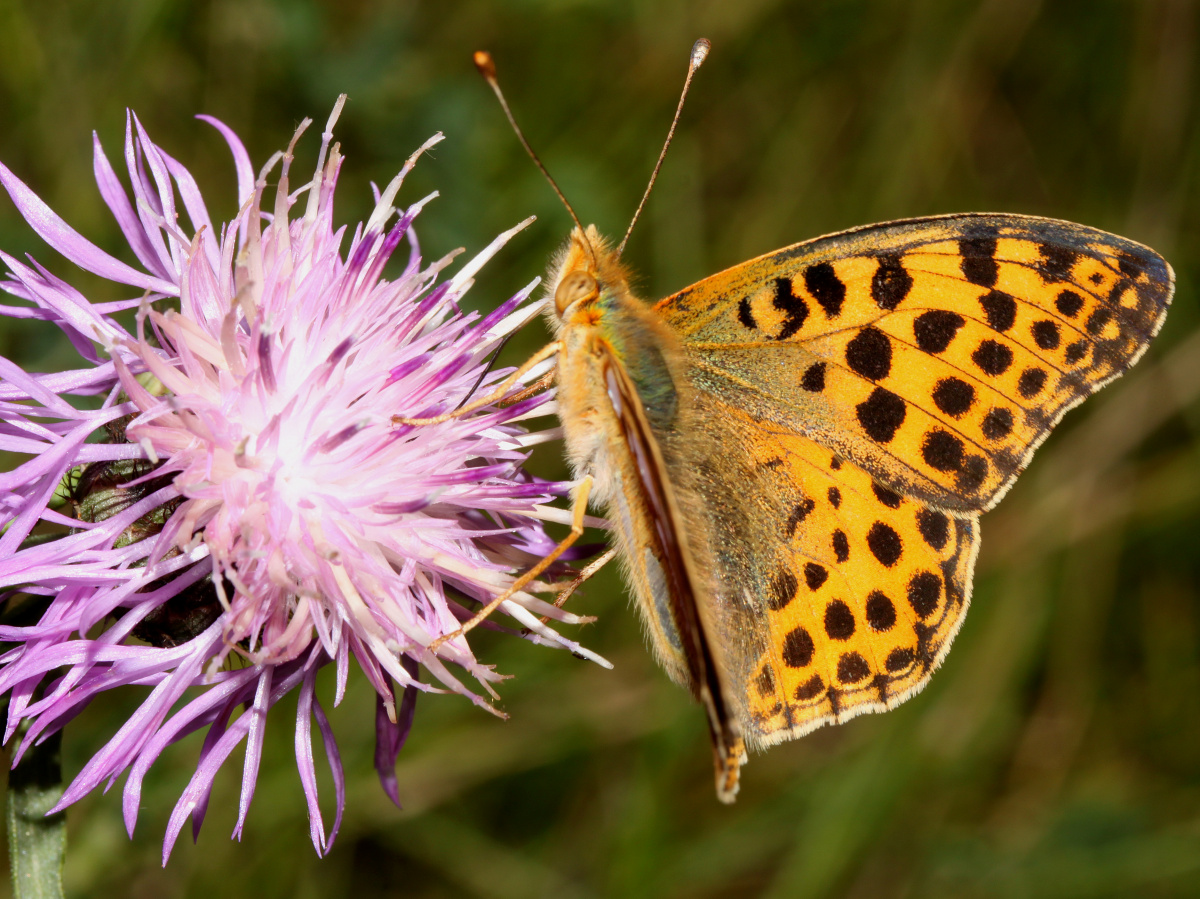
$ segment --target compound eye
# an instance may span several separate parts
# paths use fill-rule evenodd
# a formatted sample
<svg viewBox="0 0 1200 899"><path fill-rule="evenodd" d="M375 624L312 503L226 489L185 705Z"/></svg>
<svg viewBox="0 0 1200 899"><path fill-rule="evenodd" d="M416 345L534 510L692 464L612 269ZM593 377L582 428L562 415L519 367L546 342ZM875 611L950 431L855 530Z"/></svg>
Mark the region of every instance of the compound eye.
<svg viewBox="0 0 1200 899"><path fill-rule="evenodd" d="M558 314L562 315L575 303L591 298L598 294L598 285L596 280L593 276L582 270L575 270L563 278L555 292L555 303Z"/></svg>

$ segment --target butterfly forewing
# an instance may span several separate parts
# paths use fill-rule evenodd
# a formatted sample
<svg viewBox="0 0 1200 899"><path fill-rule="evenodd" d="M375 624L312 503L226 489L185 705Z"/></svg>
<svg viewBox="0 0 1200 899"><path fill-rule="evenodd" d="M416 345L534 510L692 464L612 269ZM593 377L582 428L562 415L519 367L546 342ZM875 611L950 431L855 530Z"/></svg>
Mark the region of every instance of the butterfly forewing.
<svg viewBox="0 0 1200 899"><path fill-rule="evenodd" d="M757 418L776 422L839 452L891 488L957 515L984 509L996 502L1061 414L1134 363L1162 322L1172 290L1172 270L1154 251L1122 238L1071 223L1009 215L962 215L877 225L798 244L725 271L662 301L655 307L682 338L692 360L698 389L734 399Z"/></svg>

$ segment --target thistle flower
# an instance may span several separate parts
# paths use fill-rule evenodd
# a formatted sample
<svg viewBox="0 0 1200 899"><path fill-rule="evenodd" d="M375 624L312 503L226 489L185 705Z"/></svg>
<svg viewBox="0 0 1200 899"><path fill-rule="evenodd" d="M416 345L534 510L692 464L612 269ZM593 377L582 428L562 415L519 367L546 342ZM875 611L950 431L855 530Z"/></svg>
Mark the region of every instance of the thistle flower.
<svg viewBox="0 0 1200 899"><path fill-rule="evenodd" d="M204 116L227 141L236 165L240 213L217 234L189 171L150 140L134 115L128 114L125 155L134 197L132 203L96 139L93 164L101 193L142 267L136 269L103 252L73 230L1 164L0 180L33 230L77 266L140 292L130 299L95 304L38 264L0 254L9 271L2 289L25 303L0 305L0 314L52 322L64 332L86 363L71 371L32 374L0 358L0 449L29 458L0 477L0 585L9 615L0 630L0 695L8 695L7 741L24 721L29 729L18 752L58 731L100 692L125 685L151 686L149 697L68 786L58 809L126 773L123 814L132 835L146 771L167 746L196 730L207 729L195 773L171 815L164 844L164 864L188 815L198 833L217 769L244 739L246 746L236 837L240 835L254 791L267 713L284 694L297 689L296 755L316 850L324 854L336 835L344 805L344 777L333 733L314 689L319 668L336 666L335 705L344 696L352 657L378 695L376 765L385 791L399 802L393 764L410 727L416 691L456 691L489 710L491 704L453 672L462 669L490 696L500 675L476 659L462 635L429 649L554 545L541 526L563 514L547 506L566 486L534 479L520 468L530 445L555 437L552 432L527 433L517 422L547 413L545 395L425 427L397 427L392 417L439 414L503 379L487 362L504 338L539 311L529 287L483 318L457 307L480 267L522 226L503 234L447 280L438 280L455 254L424 266L411 224L429 196L390 219L401 180L438 134L409 159L341 253L347 230L333 225L333 198L342 158L331 139L340 99L324 131L315 176L292 194L288 185L293 149L307 123L255 178L246 150L229 127ZM582 620L522 591L501 607L526 637L602 661L541 622ZM328 836L319 810L312 742L315 721L332 773L338 811ZM383 278L384 266L406 240L408 260L394 281ZM265 209L267 175L280 166L271 209ZM135 334L112 316L136 309ZM189 233L177 214L177 195L192 226Z"/></svg>

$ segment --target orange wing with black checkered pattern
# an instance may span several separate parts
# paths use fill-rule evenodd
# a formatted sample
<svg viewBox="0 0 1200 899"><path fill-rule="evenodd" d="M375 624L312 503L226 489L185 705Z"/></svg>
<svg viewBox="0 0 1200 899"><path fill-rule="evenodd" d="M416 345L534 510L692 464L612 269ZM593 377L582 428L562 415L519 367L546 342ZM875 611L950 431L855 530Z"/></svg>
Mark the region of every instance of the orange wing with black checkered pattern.
<svg viewBox="0 0 1200 899"><path fill-rule="evenodd" d="M669 479L695 485L715 561L711 592L718 609L708 639L722 646L749 744L769 744L866 711L891 707L922 687L952 641L968 603L980 513L996 503L1062 414L1135 363L1163 322L1174 280L1167 262L1145 246L1080 225L1022 216L978 214L895 222L862 228L789 247L729 269L662 301L655 308L681 340L695 401L691 435L660 435L681 448Z"/></svg>

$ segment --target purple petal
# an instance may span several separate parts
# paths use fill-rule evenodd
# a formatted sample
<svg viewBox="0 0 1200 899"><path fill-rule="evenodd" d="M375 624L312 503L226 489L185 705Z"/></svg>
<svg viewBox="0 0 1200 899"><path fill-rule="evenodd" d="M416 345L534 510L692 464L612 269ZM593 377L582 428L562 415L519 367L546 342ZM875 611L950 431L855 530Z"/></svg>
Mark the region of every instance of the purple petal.
<svg viewBox="0 0 1200 899"><path fill-rule="evenodd" d="M178 296L177 286L163 279L139 272L109 255L84 238L70 227L5 166L0 162L0 182L12 198L18 210L34 230L45 242L81 268L107 279L171 296Z"/></svg>
<svg viewBox="0 0 1200 899"><path fill-rule="evenodd" d="M393 724L388 716L382 697L376 694L376 736L375 765L383 790L397 807L401 807L395 770L396 761L411 729L415 714L415 704L418 691L413 684L405 688L403 697L396 713L397 721ZM418 677L419 669L416 661L407 655L402 657L401 664L414 680ZM389 689L392 682L388 679Z"/></svg>
<svg viewBox="0 0 1200 899"><path fill-rule="evenodd" d="M320 730L327 759L334 784L336 809L335 818L328 839L323 848L323 852L327 853L336 839L343 817L346 795L346 780L339 750L330 724L319 702L314 697L313 710Z"/></svg>
<svg viewBox="0 0 1200 899"><path fill-rule="evenodd" d="M102 197L116 219L121 230L134 253L146 268L161 278L169 281L173 273L159 258L142 224L129 201L126 193L101 146L98 136L94 131L93 135L94 155L94 171Z"/></svg>
<svg viewBox="0 0 1200 899"><path fill-rule="evenodd" d="M243 717L249 717L249 726L247 734L247 744L239 803L239 812L233 835L240 841L246 816L255 791L258 771L261 761L266 719L274 670L269 666L262 669L253 706L244 713Z"/></svg>

